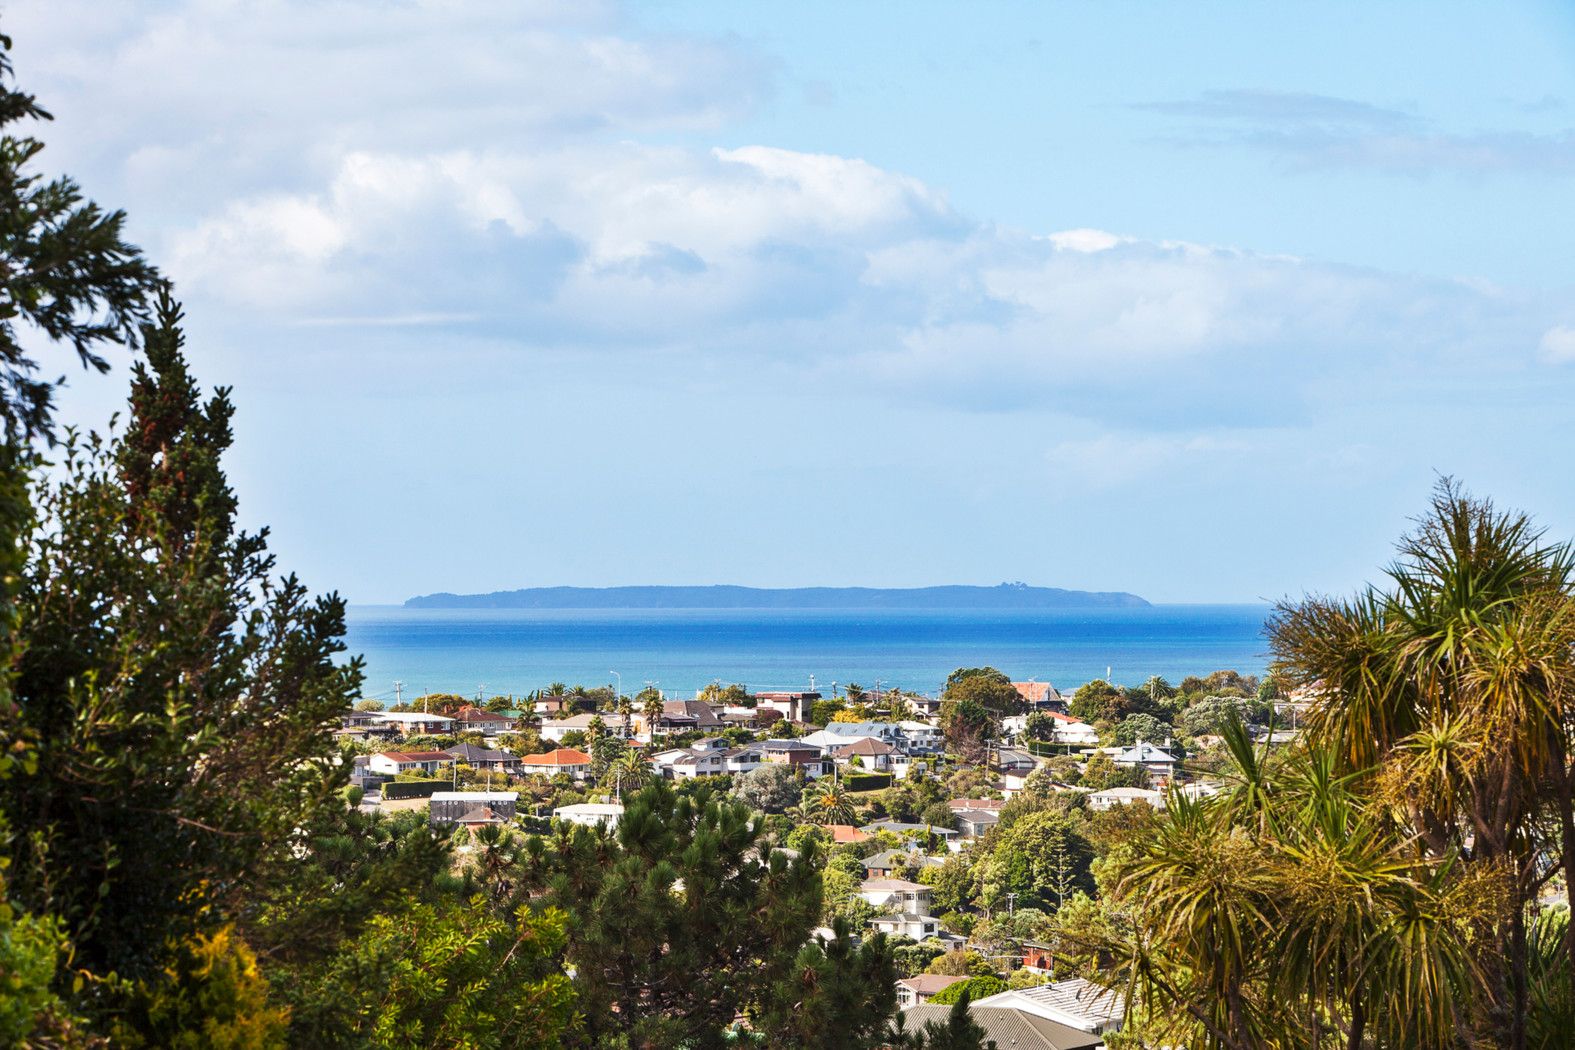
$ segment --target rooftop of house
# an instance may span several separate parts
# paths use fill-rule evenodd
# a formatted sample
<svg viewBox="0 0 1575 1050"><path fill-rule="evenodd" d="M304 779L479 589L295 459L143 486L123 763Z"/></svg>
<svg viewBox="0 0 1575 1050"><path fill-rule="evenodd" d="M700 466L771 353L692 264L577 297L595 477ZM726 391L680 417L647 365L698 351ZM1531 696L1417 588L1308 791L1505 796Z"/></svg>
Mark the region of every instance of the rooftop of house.
<svg viewBox="0 0 1575 1050"><path fill-rule="evenodd" d="M522 756L520 761L522 765L542 765L555 766L586 765L590 763L591 756L575 748L559 748L549 752Z"/></svg>
<svg viewBox="0 0 1575 1050"><path fill-rule="evenodd" d="M932 915L908 912L896 912L878 916L870 920L872 924L921 923L938 923L938 919Z"/></svg>
<svg viewBox="0 0 1575 1050"><path fill-rule="evenodd" d="M991 824L998 823L1000 819L1000 812L996 810L967 809L953 811L957 818L974 824Z"/></svg>
<svg viewBox="0 0 1575 1050"><path fill-rule="evenodd" d="M480 722L497 721L513 721L510 716L503 713L467 706L456 712L455 719L461 721L476 721Z"/></svg>
<svg viewBox="0 0 1575 1050"><path fill-rule="evenodd" d="M861 891L872 892L930 892L931 887L921 884L900 879L882 878L865 879L860 886Z"/></svg>
<svg viewBox="0 0 1575 1050"><path fill-rule="evenodd" d="M602 717L598 714L583 713L560 719L543 720L541 724L542 729L552 728L570 730L584 730L588 728L593 720ZM603 722L611 727L612 723L605 718L601 718Z"/></svg>
<svg viewBox="0 0 1575 1050"><path fill-rule="evenodd" d="M624 805L617 803L577 803L556 808L553 812L555 817L559 814L603 817L610 816L621 816L624 811Z"/></svg>
<svg viewBox="0 0 1575 1050"><path fill-rule="evenodd" d="M491 749L466 743L462 743L446 749L447 753L454 758L468 763L485 762L503 762L515 760L515 756L509 751L498 749Z"/></svg>
<svg viewBox="0 0 1575 1050"><path fill-rule="evenodd" d="M1037 1008L1063 1015L1079 1027L1093 1028L1120 1017L1124 1008L1124 998L1119 992L1101 987L1080 977L1044 985L1005 992L978 1000L975 1005L979 1007L1023 1005L1031 1009Z"/></svg>
<svg viewBox="0 0 1575 1050"><path fill-rule="evenodd" d="M1005 806L1005 800L995 799L969 798L949 800L947 804L954 812L962 810L999 810Z"/></svg>
<svg viewBox="0 0 1575 1050"><path fill-rule="evenodd" d="M833 750L834 757L849 758L857 756L865 756L870 757L891 755L897 753L894 748L880 740L871 738L862 738Z"/></svg>
<svg viewBox="0 0 1575 1050"><path fill-rule="evenodd" d="M898 834L907 833L923 833L930 832L943 837L955 836L957 832L953 829L938 826L894 821L882 821L863 826L859 830L868 833L875 833L881 831L891 831Z"/></svg>
<svg viewBox="0 0 1575 1050"><path fill-rule="evenodd" d="M1051 700L1059 699L1060 695L1050 682L1013 682L1012 686L1024 700L1030 703L1036 703Z"/></svg>
<svg viewBox="0 0 1575 1050"><path fill-rule="evenodd" d="M798 751L810 751L819 752L821 749L813 745L796 740L771 739L763 742L758 746L767 751L785 752Z"/></svg>
<svg viewBox="0 0 1575 1050"><path fill-rule="evenodd" d="M1140 740L1133 746L1125 749L1115 757L1115 762L1130 763L1174 763L1176 758L1167 751L1150 743Z"/></svg>
<svg viewBox="0 0 1575 1050"><path fill-rule="evenodd" d="M899 723L866 721L854 723L844 722L830 722L824 730L839 736L865 736L880 737L892 735L900 731Z"/></svg>
<svg viewBox="0 0 1575 1050"><path fill-rule="evenodd" d="M1132 787L1114 787L1090 793L1090 798L1152 799L1161 797L1162 792L1151 789Z"/></svg>
<svg viewBox="0 0 1575 1050"><path fill-rule="evenodd" d="M953 984L969 978L963 975L953 975L929 974L925 973L901 979L897 983L909 988L918 994L928 997L938 993Z"/></svg>
<svg viewBox="0 0 1575 1050"><path fill-rule="evenodd" d="M403 712L374 712L375 717L381 721L410 723L415 722L440 723L450 722L454 719L442 715L423 712L407 711Z"/></svg>
<svg viewBox="0 0 1575 1050"><path fill-rule="evenodd" d="M985 1031L985 1038L998 1047L1009 1047L1015 1050L1083 1050L1099 1046L1102 1041L1100 1037L1018 1009L981 1006L974 1002L969 1009L969 1016ZM931 1021L943 1026L947 1021L951 1007L938 1005L916 1005L903 1012L905 1027L911 1030L920 1030Z"/></svg>
<svg viewBox="0 0 1575 1050"><path fill-rule="evenodd" d="M868 857L862 862L866 869L875 870L887 870L908 865L929 866L942 863L941 858L933 858L916 850L892 849Z"/></svg>
<svg viewBox="0 0 1575 1050"><path fill-rule="evenodd" d="M866 840L871 836L858 828L851 825L833 824L826 827L831 832L834 843L858 843Z"/></svg>
<svg viewBox="0 0 1575 1050"><path fill-rule="evenodd" d="M384 757L398 763L428 762L435 761L452 761L452 757L447 751L414 751L410 752L394 751L377 752L376 757Z"/></svg>

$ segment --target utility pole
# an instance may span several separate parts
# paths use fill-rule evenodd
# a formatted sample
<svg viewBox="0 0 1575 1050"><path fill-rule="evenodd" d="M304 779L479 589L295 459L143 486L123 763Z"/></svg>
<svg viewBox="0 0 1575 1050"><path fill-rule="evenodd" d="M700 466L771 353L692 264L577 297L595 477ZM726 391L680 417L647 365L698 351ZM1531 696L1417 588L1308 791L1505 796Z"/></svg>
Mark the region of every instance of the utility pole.
<svg viewBox="0 0 1575 1050"><path fill-rule="evenodd" d="M1004 895L1007 897L1009 905L1009 915L1014 914L1015 910L1015 898L1019 895L1015 892L1009 892Z"/></svg>
<svg viewBox="0 0 1575 1050"><path fill-rule="evenodd" d="M402 705L402 691L404 683L401 681L396 680L394 684L394 688L396 695L396 707Z"/></svg>

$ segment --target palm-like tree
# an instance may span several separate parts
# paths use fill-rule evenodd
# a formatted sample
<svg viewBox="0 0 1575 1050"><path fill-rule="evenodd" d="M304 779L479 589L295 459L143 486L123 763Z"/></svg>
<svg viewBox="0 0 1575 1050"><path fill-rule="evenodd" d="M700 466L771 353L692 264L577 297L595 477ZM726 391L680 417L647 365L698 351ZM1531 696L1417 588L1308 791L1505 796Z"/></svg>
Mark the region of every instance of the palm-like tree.
<svg viewBox="0 0 1575 1050"><path fill-rule="evenodd" d="M1270 631L1278 672L1293 684L1315 686L1320 694L1305 724L1310 738L1334 754L1341 772L1359 779L1363 791L1389 804L1434 862L1459 855L1469 869L1507 871L1513 891L1495 931L1501 943L1493 991L1499 1015L1509 1018L1505 1041L1523 1047L1528 1007L1526 910L1546 874L1545 824L1559 828L1571 904L1575 900L1575 823L1567 746L1575 711L1575 561L1569 546L1547 544L1525 514L1502 513L1445 481L1435 495L1430 513L1402 543L1388 592L1372 589L1350 602L1318 600L1280 607ZM1575 938L1567 938L1567 950L1575 965Z"/></svg>
<svg viewBox="0 0 1575 1050"><path fill-rule="evenodd" d="M647 694L643 702L642 711L648 736L654 741L657 725L661 718L664 710L660 694L653 690L647 690Z"/></svg>
<svg viewBox="0 0 1575 1050"><path fill-rule="evenodd" d="M852 823L855 816L852 799L847 789L834 781L822 778L814 782L804 791L800 809L808 822L825 825Z"/></svg>
<svg viewBox="0 0 1575 1050"><path fill-rule="evenodd" d="M620 795L643 788L653 780L653 773L649 764L637 751L630 750L611 765L603 781L604 787L607 780L611 779Z"/></svg>

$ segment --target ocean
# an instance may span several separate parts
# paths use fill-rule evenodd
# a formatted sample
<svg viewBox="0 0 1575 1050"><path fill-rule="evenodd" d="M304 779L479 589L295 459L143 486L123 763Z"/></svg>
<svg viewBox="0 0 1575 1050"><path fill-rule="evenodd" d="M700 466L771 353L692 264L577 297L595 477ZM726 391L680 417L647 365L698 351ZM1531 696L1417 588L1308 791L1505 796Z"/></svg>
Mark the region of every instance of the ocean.
<svg viewBox="0 0 1575 1050"><path fill-rule="evenodd" d="M1171 681L1224 668L1260 675L1268 662L1263 627L1270 608L1260 605L1161 605L1148 608L1095 610L970 611L534 610L437 610L376 606L350 607L348 614L348 651L365 657L365 696L390 699L400 681L406 697L431 692L495 695L521 695L555 682L592 687L613 684L618 672L625 692L633 694L649 681L670 694L687 695L713 681L744 684L752 690L815 688L829 693L833 683L934 693L956 667L992 665L1018 680L1048 681L1063 689L1109 674L1119 684L1138 684L1157 673Z"/></svg>

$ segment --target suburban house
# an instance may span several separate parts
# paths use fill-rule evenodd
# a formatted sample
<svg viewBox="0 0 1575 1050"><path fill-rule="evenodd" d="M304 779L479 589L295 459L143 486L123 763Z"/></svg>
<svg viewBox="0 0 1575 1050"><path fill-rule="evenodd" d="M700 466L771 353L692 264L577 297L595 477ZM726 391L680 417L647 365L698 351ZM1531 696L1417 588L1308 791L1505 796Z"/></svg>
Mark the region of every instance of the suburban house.
<svg viewBox="0 0 1575 1050"><path fill-rule="evenodd" d="M1090 811L1106 811L1116 806L1138 801L1146 802L1156 809L1165 809L1165 795L1157 790L1128 787L1118 787L1090 793L1087 797Z"/></svg>
<svg viewBox="0 0 1575 1050"><path fill-rule="evenodd" d="M863 842L872 837L860 829L851 825L833 824L825 827L830 832L834 843L839 844L847 844Z"/></svg>
<svg viewBox="0 0 1575 1050"><path fill-rule="evenodd" d="M446 749L446 752L458 762L466 764L478 769L486 769L503 773L519 773L521 762L520 758L505 750L490 749L466 743L462 743Z"/></svg>
<svg viewBox="0 0 1575 1050"><path fill-rule="evenodd" d="M875 738L894 745L900 745L905 738L898 722L872 722L855 723L839 722L831 722L825 727L824 732L843 738L844 742L857 738Z"/></svg>
<svg viewBox="0 0 1575 1050"><path fill-rule="evenodd" d="M612 736L627 737L630 732L619 717L606 717L592 714L580 714L554 720L543 720L540 726L540 736L545 740L559 744L569 732L586 733L594 719L601 718L607 733Z"/></svg>
<svg viewBox="0 0 1575 1050"><path fill-rule="evenodd" d="M1104 1044L1101 1036L1071 1027L1021 1009L982 1006L982 999L969 1006L969 1018L983 1030L986 1044L1013 1050L1091 1050ZM951 1007L943 1005L921 1004L904 1009L905 1026L911 1031L921 1030L930 1022L942 1027L947 1023Z"/></svg>
<svg viewBox="0 0 1575 1050"><path fill-rule="evenodd" d="M544 775L549 777L564 773L575 779L581 779L590 773L591 756L582 751L572 748L559 748L552 751L540 754L520 756L518 771L523 775Z"/></svg>
<svg viewBox="0 0 1575 1050"><path fill-rule="evenodd" d="M823 698L819 692L782 691L770 690L754 694L757 709L766 709L778 711L788 721L801 723L810 721L810 710L814 702Z"/></svg>
<svg viewBox="0 0 1575 1050"><path fill-rule="evenodd" d="M980 837L1000 821L1000 811L995 809L954 809L957 828L965 839L972 839Z"/></svg>
<svg viewBox="0 0 1575 1050"><path fill-rule="evenodd" d="M1054 742L1080 746L1094 746L1098 744L1099 738L1098 731L1092 726L1067 715L1056 712L1046 712L1054 723Z"/></svg>
<svg viewBox="0 0 1575 1050"><path fill-rule="evenodd" d="M937 717L943 702L937 697L918 696L908 698L908 705L912 712L920 718L929 719Z"/></svg>
<svg viewBox="0 0 1575 1050"><path fill-rule="evenodd" d="M663 701L662 711L655 728L656 733L667 734L684 733L697 730L712 731L723 728L726 724L709 704L698 700ZM651 733L650 727L645 726L643 715L640 719L641 732Z"/></svg>
<svg viewBox="0 0 1575 1050"><path fill-rule="evenodd" d="M699 776L718 775L726 772L726 758L728 753L726 749L713 749L691 748L663 765L673 779L688 779Z"/></svg>
<svg viewBox="0 0 1575 1050"><path fill-rule="evenodd" d="M1118 765L1144 768L1155 782L1161 783L1166 782L1173 776L1176 763L1175 757L1168 751L1140 740L1114 757L1113 761Z"/></svg>
<svg viewBox="0 0 1575 1050"><path fill-rule="evenodd" d="M939 728L925 722L910 720L904 720L897 723L900 733L911 750L929 751L941 747L943 734Z"/></svg>
<svg viewBox="0 0 1575 1050"><path fill-rule="evenodd" d="M760 767L765 761L763 749L757 745L745 745L731 749L724 754L724 768L726 773L748 773Z"/></svg>
<svg viewBox="0 0 1575 1050"><path fill-rule="evenodd" d="M574 705L572 699L559 695L550 695L537 698L532 705L532 709L535 714L544 715L561 716L573 710Z"/></svg>
<svg viewBox="0 0 1575 1050"><path fill-rule="evenodd" d="M831 750L831 755L838 765L850 767L857 761L859 767L872 772L886 772L890 770L892 756L898 754L895 748L880 740L864 738Z"/></svg>
<svg viewBox="0 0 1575 1050"><path fill-rule="evenodd" d="M969 978L959 975L921 974L898 980L896 986L899 1007L904 1009L922 1004L938 993L951 985Z"/></svg>
<svg viewBox="0 0 1575 1050"><path fill-rule="evenodd" d="M501 713L493 712L471 706L467 706L457 711L454 717L454 732L479 732L485 735L494 735L512 730L515 724L515 719Z"/></svg>
<svg viewBox="0 0 1575 1050"><path fill-rule="evenodd" d="M1029 681L1027 682L1012 682L1013 686L1030 710L1060 709L1064 708L1064 699L1050 682Z"/></svg>
<svg viewBox="0 0 1575 1050"><path fill-rule="evenodd" d="M624 807L617 803L579 803L555 808L552 813L553 819L590 827L616 827L624 812Z"/></svg>
<svg viewBox="0 0 1575 1050"><path fill-rule="evenodd" d="M1053 951L1049 945L1031 941L1022 941L1021 945L1023 953L1022 968L1035 973L1053 973L1054 961Z"/></svg>
<svg viewBox="0 0 1575 1050"><path fill-rule="evenodd" d="M909 913L896 913L876 917L870 920L870 926L879 932L884 932L890 937L905 936L920 940L936 937L939 932L939 922L934 916Z"/></svg>
<svg viewBox="0 0 1575 1050"><path fill-rule="evenodd" d="M999 810L1005 807L1006 801L1002 799L974 798L953 799L946 803L955 813L964 810Z"/></svg>
<svg viewBox="0 0 1575 1050"><path fill-rule="evenodd" d="M956 842L960 834L952 828L886 820L863 826L859 830L870 835L885 831L889 831L901 837L921 837L932 834L955 850L958 846Z"/></svg>
<svg viewBox="0 0 1575 1050"><path fill-rule="evenodd" d="M454 720L446 716L421 712L377 712L376 719L384 725L394 727L404 736L429 735L436 735L452 733Z"/></svg>
<svg viewBox="0 0 1575 1050"><path fill-rule="evenodd" d="M807 776L816 777L825 772L826 764L820 748L795 740L768 740L758 744L764 764L787 764L796 771L801 769Z"/></svg>
<svg viewBox="0 0 1575 1050"><path fill-rule="evenodd" d="M880 739L873 736L866 737L862 736L853 737L823 729L798 738L799 742L829 751L861 739Z"/></svg>
<svg viewBox="0 0 1575 1050"><path fill-rule="evenodd" d="M1119 992L1101 987L1080 977L1044 985L1004 992L978 1000L974 1007L1017 1009L1093 1035L1101 1035L1116 1031L1120 1028L1124 1010L1124 998Z"/></svg>
<svg viewBox="0 0 1575 1050"><path fill-rule="evenodd" d="M1003 747L992 754L994 761L994 768L1003 773L1029 773L1038 765L1038 759L1030 752L1021 749L1009 747Z"/></svg>
<svg viewBox="0 0 1575 1050"><path fill-rule="evenodd" d="M515 816L518 798L518 792L447 791L434 793L430 799L429 822L432 826L457 825L472 827L506 823Z"/></svg>
<svg viewBox="0 0 1575 1050"><path fill-rule="evenodd" d="M369 758L367 766L372 773L391 775L417 773L434 774L453 765L453 758L446 751L422 751L410 752L388 751L374 754Z"/></svg>
<svg viewBox="0 0 1575 1050"><path fill-rule="evenodd" d="M923 867L938 866L944 862L941 858L930 856L916 849L892 849L873 855L863 861L868 879L884 879L897 877L902 871L910 867Z"/></svg>
<svg viewBox="0 0 1575 1050"><path fill-rule="evenodd" d="M931 909L932 889L926 885L900 879L881 878L865 880L860 886L859 896L868 903L877 908L886 908L894 911L928 915Z"/></svg>

